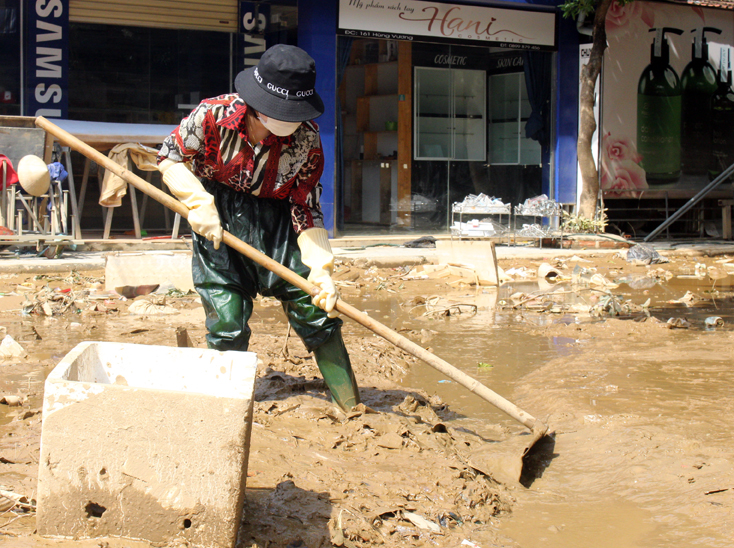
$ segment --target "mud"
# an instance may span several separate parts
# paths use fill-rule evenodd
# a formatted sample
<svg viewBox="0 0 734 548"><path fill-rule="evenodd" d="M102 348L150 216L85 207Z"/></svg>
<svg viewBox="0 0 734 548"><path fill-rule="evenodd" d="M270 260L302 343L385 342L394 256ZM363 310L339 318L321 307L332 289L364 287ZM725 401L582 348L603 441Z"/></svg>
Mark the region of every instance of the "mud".
<svg viewBox="0 0 734 548"><path fill-rule="evenodd" d="M337 275L344 299L470 374L552 426L556 434L528 458L521 483L513 480L506 467L482 456L513 453L525 435L523 427L457 385L349 320L343 329L365 405L346 416L332 406L314 361L288 329L277 301L259 300L253 319L252 349L260 358L241 547L347 546L500 546L597 547L730 546L734 531L734 493L732 408L734 276L721 276L726 258L671 257L671 262L641 267L609 255L574 260L501 263L503 269L526 269L499 290L466 285L453 279L415 279L409 268L375 270L340 264ZM83 292L103 288L102 271L52 277L4 276L0 282L0 323L29 352L27 357L1 361L0 394L22 396L21 407L0 406L0 489L24 495L32 504L16 507L0 516L0 545L148 548L149 543L111 538L84 541L46 539L36 535L32 501L36 495L43 378L82 339L175 346L177 327L185 327L195 346L204 346L203 312L195 295L169 295L164 303L179 313L165 316L130 316L131 301L114 298L92 300ZM62 313L21 315L16 293L36 295L47 287L73 291L79 298ZM538 282L534 275L541 262L551 262L562 276ZM718 315L725 324L710 329L704 320ZM590 281L596 273L609 282ZM183 539L168 546L187 546Z"/></svg>

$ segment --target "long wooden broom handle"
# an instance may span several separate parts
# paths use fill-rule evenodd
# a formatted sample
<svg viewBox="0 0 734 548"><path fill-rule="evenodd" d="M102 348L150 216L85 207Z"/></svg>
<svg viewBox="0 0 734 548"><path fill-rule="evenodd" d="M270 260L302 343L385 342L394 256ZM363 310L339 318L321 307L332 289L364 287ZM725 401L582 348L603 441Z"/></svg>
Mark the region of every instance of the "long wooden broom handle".
<svg viewBox="0 0 734 548"><path fill-rule="evenodd" d="M398 347L423 361L466 388L522 424L532 431L536 439L547 432L548 427L543 423L462 371L342 300L337 298L336 308L340 313L362 325ZM183 217L187 218L189 210L185 205L118 164L85 143L43 117L36 117L35 124L55 136L58 140L117 175L133 186ZM319 288L294 272L224 230L222 242L276 274L286 281L312 295L318 294Z"/></svg>

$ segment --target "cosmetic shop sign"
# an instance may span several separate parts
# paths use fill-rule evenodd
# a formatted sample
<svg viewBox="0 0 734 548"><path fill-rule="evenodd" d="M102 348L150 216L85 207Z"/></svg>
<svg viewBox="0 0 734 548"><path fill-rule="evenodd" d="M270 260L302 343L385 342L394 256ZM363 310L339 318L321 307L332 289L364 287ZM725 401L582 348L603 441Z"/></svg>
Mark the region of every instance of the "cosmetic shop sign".
<svg viewBox="0 0 734 548"><path fill-rule="evenodd" d="M468 42L515 49L553 51L557 49L556 35L557 15L555 11L547 11L438 3L414 0L339 0L339 34L359 38L455 43Z"/></svg>
<svg viewBox="0 0 734 548"><path fill-rule="evenodd" d="M606 24L608 44L603 71L601 146L599 166L601 186L607 196L635 196L655 190L700 190L734 162L734 93L731 88L731 48L734 38L731 14L724 10L650 2L634 2L622 7L614 3L608 13Z"/></svg>

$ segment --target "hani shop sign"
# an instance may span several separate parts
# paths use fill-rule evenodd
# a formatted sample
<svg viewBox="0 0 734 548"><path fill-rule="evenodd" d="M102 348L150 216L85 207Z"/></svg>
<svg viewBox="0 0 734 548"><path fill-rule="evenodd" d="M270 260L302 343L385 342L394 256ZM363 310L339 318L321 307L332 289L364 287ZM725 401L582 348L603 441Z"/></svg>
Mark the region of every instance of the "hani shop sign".
<svg viewBox="0 0 734 548"><path fill-rule="evenodd" d="M448 42L452 43L469 42L509 48L537 50L556 50L556 12L519 8L459 5L415 0L340 0L338 33L345 36L396 40L412 40L426 42Z"/></svg>
<svg viewBox="0 0 734 548"><path fill-rule="evenodd" d="M69 0L36 0L24 3L26 24L25 55L25 115L53 118L68 118L69 32Z"/></svg>

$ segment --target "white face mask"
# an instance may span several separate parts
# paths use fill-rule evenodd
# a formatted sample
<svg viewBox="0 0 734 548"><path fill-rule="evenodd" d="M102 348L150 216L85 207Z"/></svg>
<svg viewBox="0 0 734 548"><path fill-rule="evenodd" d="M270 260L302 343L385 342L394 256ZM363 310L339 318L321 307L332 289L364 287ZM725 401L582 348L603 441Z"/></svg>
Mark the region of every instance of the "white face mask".
<svg viewBox="0 0 734 548"><path fill-rule="evenodd" d="M276 120L272 118L268 118L265 120L258 114L258 120L274 135L282 137L289 136L295 132L301 124L301 122L287 122Z"/></svg>

